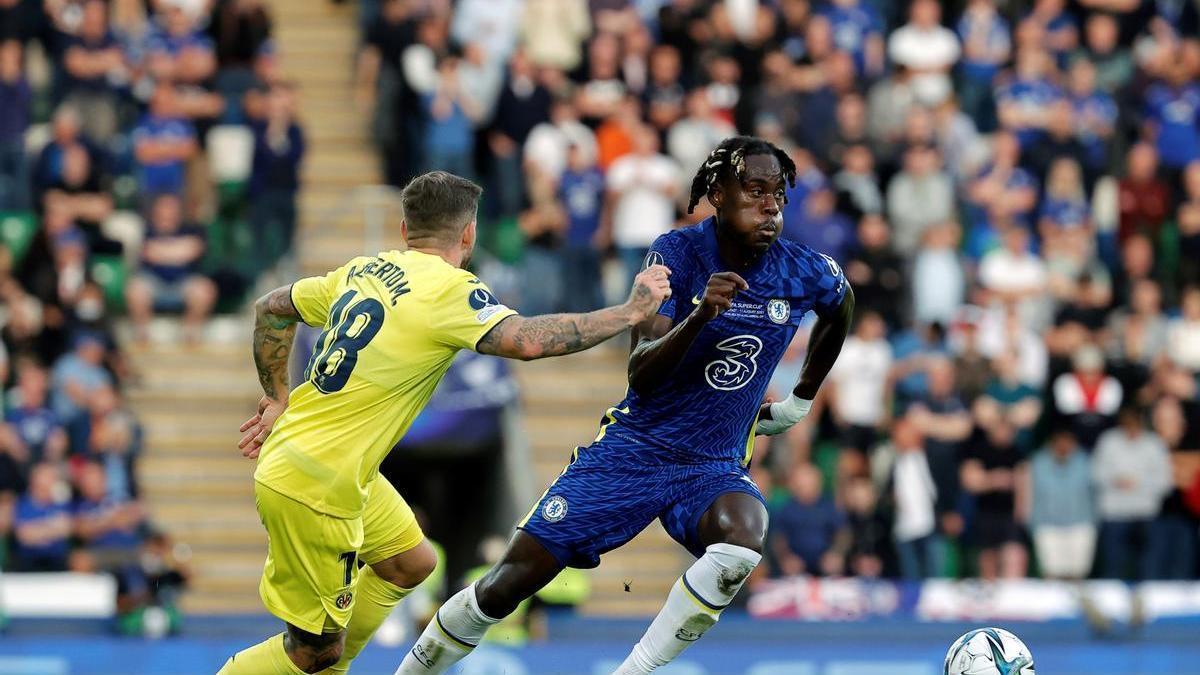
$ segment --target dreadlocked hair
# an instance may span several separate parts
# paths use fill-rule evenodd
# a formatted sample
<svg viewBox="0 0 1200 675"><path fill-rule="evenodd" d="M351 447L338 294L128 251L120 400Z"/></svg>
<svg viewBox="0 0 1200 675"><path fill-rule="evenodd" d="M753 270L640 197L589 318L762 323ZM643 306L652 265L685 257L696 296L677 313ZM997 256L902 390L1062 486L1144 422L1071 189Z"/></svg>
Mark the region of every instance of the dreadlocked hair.
<svg viewBox="0 0 1200 675"><path fill-rule="evenodd" d="M736 136L725 139L713 150L697 172L693 179L687 213L691 214L701 199L710 193L718 183L727 177L732 176L740 181L744 178L746 167L746 157L756 155L772 155L778 160L788 187L794 187L797 170L794 162L788 154L770 142L761 138L748 136Z"/></svg>

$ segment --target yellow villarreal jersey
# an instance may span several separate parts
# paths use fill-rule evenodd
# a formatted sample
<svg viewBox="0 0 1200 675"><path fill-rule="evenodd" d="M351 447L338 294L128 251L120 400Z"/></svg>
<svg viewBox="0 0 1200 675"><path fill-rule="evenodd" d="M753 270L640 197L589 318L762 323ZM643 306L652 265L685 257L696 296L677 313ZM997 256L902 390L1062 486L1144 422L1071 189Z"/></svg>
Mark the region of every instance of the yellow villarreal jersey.
<svg viewBox="0 0 1200 675"><path fill-rule="evenodd" d="M291 299L305 323L323 329L306 368L304 381L292 391L288 407L276 424L261 451L254 479L321 512L350 519L361 514L368 484L377 474L379 465L426 404L459 349L474 349L479 339L504 318L516 313L498 302L484 284L467 271L452 266L439 257L414 251L389 251L374 257L360 257L324 276L301 279L292 285Z"/></svg>

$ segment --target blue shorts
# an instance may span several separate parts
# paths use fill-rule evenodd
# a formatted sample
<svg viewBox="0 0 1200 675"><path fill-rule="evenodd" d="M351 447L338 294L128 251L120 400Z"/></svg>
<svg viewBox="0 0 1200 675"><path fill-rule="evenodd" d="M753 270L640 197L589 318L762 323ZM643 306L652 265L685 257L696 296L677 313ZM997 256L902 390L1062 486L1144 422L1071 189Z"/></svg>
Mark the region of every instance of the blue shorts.
<svg viewBox="0 0 1200 675"><path fill-rule="evenodd" d="M617 439L611 434L599 441L576 451L568 467L554 482L518 527L534 536L566 567L593 568L599 564L600 555L624 545L658 518L670 536L699 558L705 551L697 532L698 521L716 498L725 493L738 492L750 495L765 503L760 492L741 463L733 459L689 464L653 464L625 459L638 453L637 443L627 439Z"/></svg>

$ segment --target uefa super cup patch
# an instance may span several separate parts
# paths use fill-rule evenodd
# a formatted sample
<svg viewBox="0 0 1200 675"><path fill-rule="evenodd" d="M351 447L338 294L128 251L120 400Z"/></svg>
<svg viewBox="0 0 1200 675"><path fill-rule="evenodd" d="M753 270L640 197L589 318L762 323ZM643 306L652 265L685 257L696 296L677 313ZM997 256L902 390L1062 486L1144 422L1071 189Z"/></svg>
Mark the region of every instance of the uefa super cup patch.
<svg viewBox="0 0 1200 675"><path fill-rule="evenodd" d="M477 288L472 290L468 297L468 302L470 307L475 310L481 310L486 307L500 304L497 298L485 288Z"/></svg>
<svg viewBox="0 0 1200 675"><path fill-rule="evenodd" d="M468 301L469 305L473 310L477 310L476 317L477 321L482 324L499 312L504 311L508 309L505 305L501 304L499 300L485 288L478 288L471 291L468 297Z"/></svg>

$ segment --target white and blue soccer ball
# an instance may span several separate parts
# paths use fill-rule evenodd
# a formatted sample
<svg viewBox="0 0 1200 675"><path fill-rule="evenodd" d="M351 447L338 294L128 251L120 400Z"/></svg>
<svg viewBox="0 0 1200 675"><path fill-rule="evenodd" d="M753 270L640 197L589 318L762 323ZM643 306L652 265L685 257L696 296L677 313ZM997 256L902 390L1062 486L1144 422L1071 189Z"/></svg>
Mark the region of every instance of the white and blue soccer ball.
<svg viewBox="0 0 1200 675"><path fill-rule="evenodd" d="M943 675L1035 675L1033 658L1027 646L1013 634L1003 629L990 627L971 630L956 640L947 652L944 663Z"/></svg>

